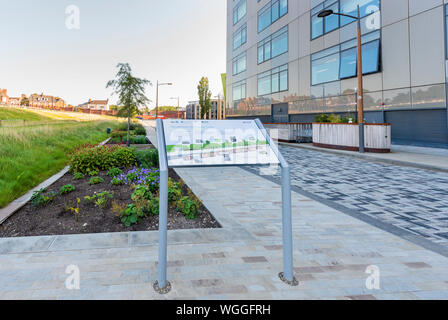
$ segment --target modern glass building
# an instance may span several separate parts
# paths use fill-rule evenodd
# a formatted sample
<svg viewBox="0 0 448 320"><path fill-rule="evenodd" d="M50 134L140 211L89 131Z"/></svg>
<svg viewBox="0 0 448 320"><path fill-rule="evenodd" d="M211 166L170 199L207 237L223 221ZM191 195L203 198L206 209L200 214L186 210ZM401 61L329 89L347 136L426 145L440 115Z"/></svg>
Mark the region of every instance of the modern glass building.
<svg viewBox="0 0 448 320"><path fill-rule="evenodd" d="M392 137L395 143L405 143L448 146L447 84L448 68L448 34L447 23L448 15L447 0L227 0L227 118L252 118L257 117L266 122L312 122L317 114L326 113L356 114L357 69L356 64L356 22L352 19L335 15L324 18L316 16L321 10L328 9L356 16L357 5L361 8L362 28L365 120L374 123L392 123Z"/></svg>

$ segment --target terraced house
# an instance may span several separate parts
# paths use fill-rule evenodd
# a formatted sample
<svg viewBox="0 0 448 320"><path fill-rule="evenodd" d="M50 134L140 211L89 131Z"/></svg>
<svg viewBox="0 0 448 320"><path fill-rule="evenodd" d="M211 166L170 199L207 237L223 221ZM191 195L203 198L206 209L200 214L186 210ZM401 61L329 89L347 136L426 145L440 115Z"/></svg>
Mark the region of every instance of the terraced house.
<svg viewBox="0 0 448 320"><path fill-rule="evenodd" d="M411 143L427 145L448 145L447 84L447 38L446 23L448 15L447 0L232 0L228 0L227 26L227 117L260 118L266 122L312 122L317 114L326 113L356 114L357 73L356 68L356 23L354 19L336 15L319 18L318 13L325 9L356 16L360 5L363 51L365 121L392 124L392 138L395 143Z"/></svg>
<svg viewBox="0 0 448 320"><path fill-rule="evenodd" d="M59 97L58 97L41 94L31 94L29 98L29 105L30 107L39 108L62 108L66 107L66 104L64 100Z"/></svg>

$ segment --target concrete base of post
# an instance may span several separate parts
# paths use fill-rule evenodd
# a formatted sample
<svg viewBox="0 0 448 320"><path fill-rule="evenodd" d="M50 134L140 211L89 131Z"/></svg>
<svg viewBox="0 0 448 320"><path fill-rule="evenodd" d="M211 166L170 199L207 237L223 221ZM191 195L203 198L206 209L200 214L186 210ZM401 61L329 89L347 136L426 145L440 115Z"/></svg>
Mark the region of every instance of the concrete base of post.
<svg viewBox="0 0 448 320"><path fill-rule="evenodd" d="M154 290L158 293L162 295L167 294L171 291L172 287L170 283L167 280L166 285L164 288L160 288L157 280L153 285Z"/></svg>

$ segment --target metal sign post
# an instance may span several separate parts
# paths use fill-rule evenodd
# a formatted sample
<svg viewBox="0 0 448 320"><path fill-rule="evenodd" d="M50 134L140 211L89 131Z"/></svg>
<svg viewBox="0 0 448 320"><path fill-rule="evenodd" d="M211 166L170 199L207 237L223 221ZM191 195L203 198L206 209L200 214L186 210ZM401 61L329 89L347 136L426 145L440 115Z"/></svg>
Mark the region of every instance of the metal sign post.
<svg viewBox="0 0 448 320"><path fill-rule="evenodd" d="M255 122L267 140L280 162L281 170L282 194L282 223L283 245L283 253L284 271L279 275L281 280L289 284L295 286L299 284L294 277L293 270L293 252L292 229L292 221L291 206L292 206L291 197L290 167L278 149L275 143L269 135L259 119L256 119Z"/></svg>
<svg viewBox="0 0 448 320"><path fill-rule="evenodd" d="M164 123L162 119L157 119L157 137L159 158L160 176L159 215L159 250L158 273L158 279L154 284L154 289L161 294L167 294L171 289L171 285L167 280L167 238L168 192L168 173L169 165L167 151ZM254 121L256 126L263 136L280 163L282 175L282 222L283 244L283 271L279 275L280 279L284 282L292 286L298 285L298 281L295 278L293 272L293 251L292 228L291 201L290 167L283 157L272 139L268 134L261 122L258 119ZM240 166L245 164L224 164L223 162L222 166ZM192 167L192 165L187 165L183 166L179 165L175 167ZM198 166L215 166L210 164L197 165Z"/></svg>

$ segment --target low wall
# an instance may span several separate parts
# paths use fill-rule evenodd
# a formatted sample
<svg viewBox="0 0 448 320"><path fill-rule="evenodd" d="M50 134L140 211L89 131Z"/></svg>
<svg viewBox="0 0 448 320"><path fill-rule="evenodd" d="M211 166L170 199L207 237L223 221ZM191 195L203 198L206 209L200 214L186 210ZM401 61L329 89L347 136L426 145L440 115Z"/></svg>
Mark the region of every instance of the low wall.
<svg viewBox="0 0 448 320"><path fill-rule="evenodd" d="M359 124L341 124L313 123L313 144L318 147L354 151L359 151ZM364 128L365 146L365 152L385 153L389 153L391 148L391 124L365 124Z"/></svg>

